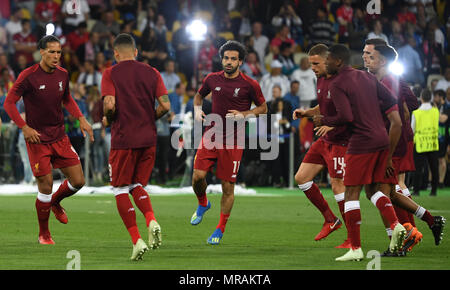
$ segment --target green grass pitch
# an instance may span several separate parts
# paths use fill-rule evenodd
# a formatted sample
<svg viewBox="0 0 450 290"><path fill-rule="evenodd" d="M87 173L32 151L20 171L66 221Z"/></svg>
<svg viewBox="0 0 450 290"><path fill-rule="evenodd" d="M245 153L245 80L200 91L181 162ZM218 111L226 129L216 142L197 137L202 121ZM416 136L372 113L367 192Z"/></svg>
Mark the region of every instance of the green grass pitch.
<svg viewBox="0 0 450 290"><path fill-rule="evenodd" d="M37 241L38 228L33 195L0 196L0 270L10 269L39 270L49 269L65 270L73 259L70 251L75 250L79 253L81 270L108 270L113 269L152 270L317 270L366 269L373 257L357 262L334 262L335 258L344 254L347 250L333 248L343 242L346 237L346 231L343 227L322 241L314 242L314 237L321 229L323 218L313 205L297 190L258 188L258 196L236 196L234 207L221 243L218 247L209 245L205 242L218 223L220 206L220 194L208 195L213 206L199 226L192 226L189 222L196 205L195 195L181 195L171 196L151 195L152 204L163 234L163 243L160 249L146 253L142 261L134 262L129 260L131 253L131 240L119 216L113 195L74 196L61 202L69 215L69 223L65 225L59 223L51 213L50 228L56 245L39 245ZM380 259L380 270L450 270L450 235L447 227L441 246L435 246L431 232L425 223L416 218L416 224L424 236L423 241L406 257ZM389 242L377 210L362 194L361 198L362 218L361 232L362 246L365 255L372 250L382 252L387 249ZM450 190L443 190L435 197L421 196L413 199L429 210L434 215L442 215L450 221ZM145 241L148 235L143 216L136 207L138 226ZM340 216L336 203L329 189L324 189L325 197L333 211Z"/></svg>

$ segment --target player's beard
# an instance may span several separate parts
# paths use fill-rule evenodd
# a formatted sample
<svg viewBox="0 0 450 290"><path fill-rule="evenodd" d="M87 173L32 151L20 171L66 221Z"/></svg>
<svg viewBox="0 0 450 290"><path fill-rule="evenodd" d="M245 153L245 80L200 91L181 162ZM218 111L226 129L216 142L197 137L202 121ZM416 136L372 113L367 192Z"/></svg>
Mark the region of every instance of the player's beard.
<svg viewBox="0 0 450 290"><path fill-rule="evenodd" d="M239 67L239 65L235 67L232 66L228 67L229 66L224 66L223 69L228 75L232 75L236 72Z"/></svg>

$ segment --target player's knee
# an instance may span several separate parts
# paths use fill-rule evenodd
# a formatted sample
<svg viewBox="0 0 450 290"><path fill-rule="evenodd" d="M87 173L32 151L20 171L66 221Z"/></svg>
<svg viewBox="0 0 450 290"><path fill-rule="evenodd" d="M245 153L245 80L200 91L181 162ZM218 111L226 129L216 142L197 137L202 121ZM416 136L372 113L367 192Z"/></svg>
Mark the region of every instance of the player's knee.
<svg viewBox="0 0 450 290"><path fill-rule="evenodd" d="M85 184L85 180L84 176L82 176L78 178L74 178L70 180L69 181L72 187L77 189L81 189Z"/></svg>
<svg viewBox="0 0 450 290"><path fill-rule="evenodd" d="M296 173L295 178L294 178L296 183L299 185L305 184L307 182L311 180L307 180L304 175L300 173Z"/></svg>
<svg viewBox="0 0 450 290"><path fill-rule="evenodd" d="M203 181L206 177L206 176L207 175L202 172L194 171L192 179L192 185L194 185L198 184L198 183Z"/></svg>

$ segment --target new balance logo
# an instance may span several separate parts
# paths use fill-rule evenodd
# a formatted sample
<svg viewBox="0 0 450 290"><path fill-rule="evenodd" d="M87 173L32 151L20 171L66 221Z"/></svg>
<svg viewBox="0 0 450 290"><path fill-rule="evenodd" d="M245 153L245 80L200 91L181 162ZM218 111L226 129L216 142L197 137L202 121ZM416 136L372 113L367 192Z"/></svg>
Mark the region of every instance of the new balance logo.
<svg viewBox="0 0 450 290"><path fill-rule="evenodd" d="M130 212L134 211L134 208L130 208L129 207L128 212Z"/></svg>
<svg viewBox="0 0 450 290"><path fill-rule="evenodd" d="M146 199L148 197L146 196L140 196L139 199L140 200Z"/></svg>
<svg viewBox="0 0 450 290"><path fill-rule="evenodd" d="M217 87L216 86L215 91L220 91L221 89L221 87Z"/></svg>
<svg viewBox="0 0 450 290"><path fill-rule="evenodd" d="M45 89L45 85L40 85L39 90L41 90Z"/></svg>

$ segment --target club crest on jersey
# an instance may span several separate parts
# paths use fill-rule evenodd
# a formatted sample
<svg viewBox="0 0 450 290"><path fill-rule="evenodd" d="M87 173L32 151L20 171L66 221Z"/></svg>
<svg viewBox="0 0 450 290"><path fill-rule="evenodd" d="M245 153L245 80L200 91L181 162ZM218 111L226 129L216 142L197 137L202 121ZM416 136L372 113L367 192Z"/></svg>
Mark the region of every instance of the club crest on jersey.
<svg viewBox="0 0 450 290"><path fill-rule="evenodd" d="M63 91L62 82L61 80L59 83L59 91Z"/></svg>
<svg viewBox="0 0 450 290"><path fill-rule="evenodd" d="M236 88L234 91L233 97L237 97L239 92L240 88Z"/></svg>

